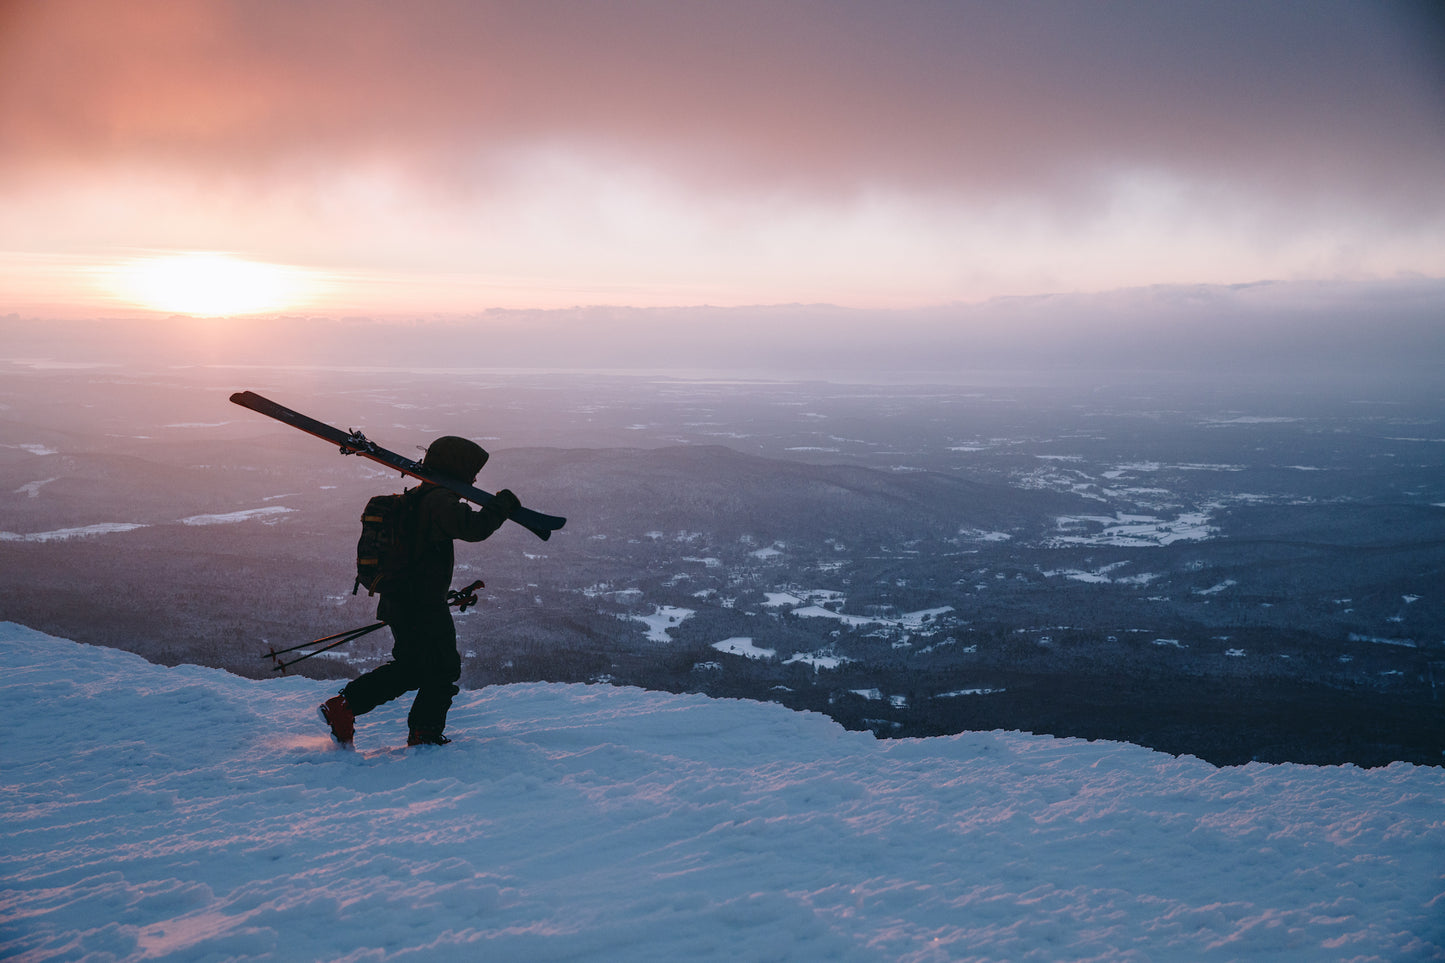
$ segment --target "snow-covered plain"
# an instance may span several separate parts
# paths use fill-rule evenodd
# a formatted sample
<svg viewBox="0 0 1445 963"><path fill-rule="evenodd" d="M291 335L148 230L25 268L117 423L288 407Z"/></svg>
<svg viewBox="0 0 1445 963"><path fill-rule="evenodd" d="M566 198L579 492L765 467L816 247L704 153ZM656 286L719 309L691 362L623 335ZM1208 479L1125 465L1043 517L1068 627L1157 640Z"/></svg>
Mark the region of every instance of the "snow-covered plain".
<svg viewBox="0 0 1445 963"><path fill-rule="evenodd" d="M108 522L44 532L20 533L0 531L0 541L35 542L49 542L129 532L148 527L147 523L121 522ZM265 524L275 524L277 516L292 512L296 509L278 506L264 507L221 514L208 514L192 516L180 519L180 523L188 526L230 524L259 519ZM58 479L46 479L30 483L16 490L17 494L23 492L34 498L41 486Z"/></svg>
<svg viewBox="0 0 1445 963"><path fill-rule="evenodd" d="M452 714L453 746L403 750L405 699L363 718L354 752L334 746L313 712L335 685L294 677L255 682L203 667L160 668L124 652L59 640L0 622L3 771L0 787L0 957L28 960L174 958L596 960L1377 960L1438 959L1445 950L1445 770L1399 764L1378 771L1261 764L1226 770L1132 746L997 732L889 742L776 706L597 686L527 684L462 692Z"/></svg>

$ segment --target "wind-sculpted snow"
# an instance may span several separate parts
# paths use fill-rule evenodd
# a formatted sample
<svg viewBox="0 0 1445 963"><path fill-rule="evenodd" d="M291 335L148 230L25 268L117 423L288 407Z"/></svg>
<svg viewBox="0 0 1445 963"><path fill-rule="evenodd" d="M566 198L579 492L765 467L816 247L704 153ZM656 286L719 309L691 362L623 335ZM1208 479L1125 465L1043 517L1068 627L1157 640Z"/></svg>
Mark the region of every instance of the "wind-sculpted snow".
<svg viewBox="0 0 1445 963"><path fill-rule="evenodd" d="M159 668L127 653L59 640L0 623L4 758L0 805L0 956L24 959L179 958L599 960L1433 959L1445 949L1445 770L1400 764L1379 770L1259 765L1228 770L1135 747L998 732L887 742L776 706L608 687L530 684L462 692L452 715L453 746L402 750L404 701L361 719L355 752L334 747L313 713L332 686L300 677L251 682L207 667Z"/></svg>

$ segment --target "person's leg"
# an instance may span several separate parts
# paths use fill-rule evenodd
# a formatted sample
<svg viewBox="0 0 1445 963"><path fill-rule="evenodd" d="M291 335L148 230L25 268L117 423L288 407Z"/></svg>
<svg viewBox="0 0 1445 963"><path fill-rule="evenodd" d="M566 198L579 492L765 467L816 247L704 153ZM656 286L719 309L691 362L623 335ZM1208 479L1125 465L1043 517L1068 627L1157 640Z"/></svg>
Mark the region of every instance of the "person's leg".
<svg viewBox="0 0 1445 963"><path fill-rule="evenodd" d="M455 627L449 610L442 600L417 611L418 644L412 648L413 668L418 681L417 694L408 717L408 723L412 732L429 738L440 738L445 728L447 713L459 689L455 683L459 680L461 667L457 649Z"/></svg>
<svg viewBox="0 0 1445 963"><path fill-rule="evenodd" d="M387 622L394 640L392 660L358 677L342 688L342 694L354 715L359 716L418 687L422 681L417 671L418 662L414 655L418 648L425 645L427 633L424 625L418 621L417 606L405 599L383 596L377 612L378 618Z"/></svg>
<svg viewBox="0 0 1445 963"><path fill-rule="evenodd" d="M341 692L353 714L359 716L417 687L419 683L413 667L408 662L395 660L386 663L348 683Z"/></svg>

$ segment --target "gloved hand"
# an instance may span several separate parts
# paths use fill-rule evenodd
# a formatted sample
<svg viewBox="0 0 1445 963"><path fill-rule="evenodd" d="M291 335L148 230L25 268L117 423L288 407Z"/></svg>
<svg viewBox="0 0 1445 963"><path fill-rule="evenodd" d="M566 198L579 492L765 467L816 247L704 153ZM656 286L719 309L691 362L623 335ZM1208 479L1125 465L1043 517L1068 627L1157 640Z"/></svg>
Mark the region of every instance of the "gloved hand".
<svg viewBox="0 0 1445 963"><path fill-rule="evenodd" d="M496 492L495 500L490 507L494 510L502 514L504 518L510 518L521 506L519 499L508 488Z"/></svg>

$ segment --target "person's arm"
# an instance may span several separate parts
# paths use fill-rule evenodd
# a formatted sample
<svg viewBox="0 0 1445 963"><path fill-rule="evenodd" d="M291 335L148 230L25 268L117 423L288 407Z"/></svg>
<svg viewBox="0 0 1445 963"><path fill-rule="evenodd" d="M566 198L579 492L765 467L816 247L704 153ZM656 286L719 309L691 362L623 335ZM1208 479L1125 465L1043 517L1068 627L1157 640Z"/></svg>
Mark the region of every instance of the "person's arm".
<svg viewBox="0 0 1445 963"><path fill-rule="evenodd" d="M498 493L492 505L473 510L463 503L457 495L447 492L447 497L436 499L433 506L433 517L442 534L449 538L472 542L481 541L493 534L520 505L516 495L505 489Z"/></svg>

